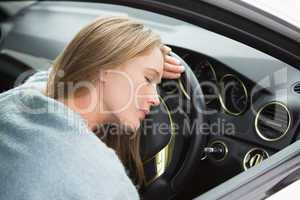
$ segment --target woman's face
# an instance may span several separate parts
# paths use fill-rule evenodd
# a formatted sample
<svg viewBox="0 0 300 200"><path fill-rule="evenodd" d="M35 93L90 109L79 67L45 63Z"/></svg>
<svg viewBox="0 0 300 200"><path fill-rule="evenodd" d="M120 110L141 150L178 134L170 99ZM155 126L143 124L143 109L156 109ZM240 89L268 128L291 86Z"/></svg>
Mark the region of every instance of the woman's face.
<svg viewBox="0 0 300 200"><path fill-rule="evenodd" d="M156 47L130 60L118 67L107 71L104 76L105 83L102 84L103 106L105 114L115 119L123 125L132 129L135 130L140 127L140 121L144 119L150 110L151 106L159 105L160 102L158 97L156 85L160 83L163 72L164 59L161 50L157 47Z"/></svg>

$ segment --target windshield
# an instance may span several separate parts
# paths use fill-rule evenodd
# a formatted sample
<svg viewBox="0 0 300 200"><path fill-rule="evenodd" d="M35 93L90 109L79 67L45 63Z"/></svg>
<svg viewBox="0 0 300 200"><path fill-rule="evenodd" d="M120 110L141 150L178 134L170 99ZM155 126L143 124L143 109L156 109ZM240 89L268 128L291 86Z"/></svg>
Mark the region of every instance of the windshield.
<svg viewBox="0 0 300 200"><path fill-rule="evenodd" d="M240 0L247 3L264 11L280 18L283 20L300 28L300 14L299 16L300 8L300 1L294 0L244 0Z"/></svg>

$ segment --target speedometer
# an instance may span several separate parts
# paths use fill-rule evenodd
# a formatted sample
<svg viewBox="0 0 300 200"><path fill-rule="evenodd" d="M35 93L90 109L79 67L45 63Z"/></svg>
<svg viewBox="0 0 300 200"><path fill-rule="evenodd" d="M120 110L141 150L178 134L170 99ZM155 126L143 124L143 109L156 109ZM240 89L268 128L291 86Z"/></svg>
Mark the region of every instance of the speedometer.
<svg viewBox="0 0 300 200"><path fill-rule="evenodd" d="M200 83L205 81L209 81L216 82L217 80L216 73L211 63L206 60L205 60L198 63L195 68L195 74L198 79Z"/></svg>
<svg viewBox="0 0 300 200"><path fill-rule="evenodd" d="M220 80L220 84L219 82L220 88L220 101L222 106L227 113L234 115L239 115L243 113L247 108L248 104L248 95L247 90L244 84L237 76L230 74L225 74Z"/></svg>
<svg viewBox="0 0 300 200"><path fill-rule="evenodd" d="M203 61L198 63L194 69L194 72L199 82L202 89L206 105L208 110L219 111L221 106L219 100L218 95L219 97L219 90L217 80L216 73L211 63L206 60Z"/></svg>

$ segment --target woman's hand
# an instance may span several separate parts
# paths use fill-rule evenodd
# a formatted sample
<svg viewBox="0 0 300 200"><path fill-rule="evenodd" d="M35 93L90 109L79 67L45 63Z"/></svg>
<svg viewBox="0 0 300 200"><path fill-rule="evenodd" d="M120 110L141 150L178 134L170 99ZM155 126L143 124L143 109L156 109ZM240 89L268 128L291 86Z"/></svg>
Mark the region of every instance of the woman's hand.
<svg viewBox="0 0 300 200"><path fill-rule="evenodd" d="M182 72L184 72L184 68L180 63L180 61L175 58L168 55L167 55L171 50L171 48L167 46L164 45L163 47L163 51L166 52L165 58L164 69L163 73L162 78L169 79L176 79L180 77Z"/></svg>

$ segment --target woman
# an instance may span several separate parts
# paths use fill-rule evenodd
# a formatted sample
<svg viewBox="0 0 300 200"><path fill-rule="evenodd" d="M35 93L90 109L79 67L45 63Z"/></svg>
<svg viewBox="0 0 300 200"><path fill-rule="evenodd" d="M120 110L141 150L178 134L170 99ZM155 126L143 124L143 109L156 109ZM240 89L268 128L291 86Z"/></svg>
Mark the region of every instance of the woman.
<svg viewBox="0 0 300 200"><path fill-rule="evenodd" d="M100 17L80 31L57 58L54 63L49 76L45 90L41 92L32 88L46 79L45 72L37 73L24 84L0 95L0 124L1 128L0 145L0 157L1 161L0 170L0 199L138 199L138 194L132 182L136 184L142 185L144 181L144 173L139 151L139 134L136 134L141 122L149 112L151 107L159 105L159 101L156 89L156 85L164 78L178 78L183 69L179 62L166 54L171 50L163 45L158 35L154 33L141 23L123 16ZM94 133L105 124L119 125L118 134L111 134L102 129L98 135L102 140L98 139ZM123 165L129 170L132 181L127 177Z"/></svg>

